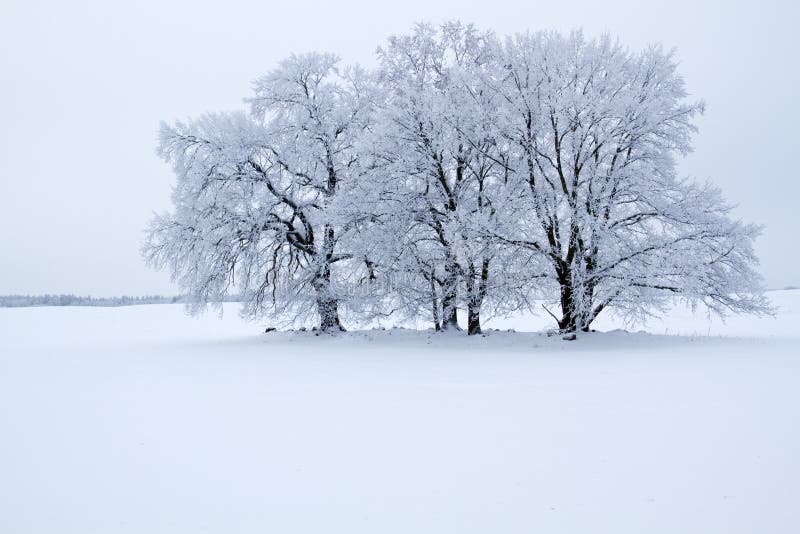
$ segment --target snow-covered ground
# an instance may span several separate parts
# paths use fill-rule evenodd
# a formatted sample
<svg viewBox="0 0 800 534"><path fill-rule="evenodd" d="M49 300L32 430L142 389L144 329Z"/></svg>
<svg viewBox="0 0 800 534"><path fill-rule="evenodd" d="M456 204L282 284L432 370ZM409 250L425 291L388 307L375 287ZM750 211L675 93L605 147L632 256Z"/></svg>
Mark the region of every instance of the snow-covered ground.
<svg viewBox="0 0 800 534"><path fill-rule="evenodd" d="M634 334L617 331L581 335L574 343L530 333L493 331L479 338L390 330L317 337L311 333L259 333L260 326L239 320L232 305L224 317L187 318L180 306L162 305L119 308L46 308L0 309L0 532L5 533L382 533L762 533L800 533L800 290L769 293L780 310L777 319L732 318L724 324L682 309ZM493 327L531 330L549 326L546 317L494 321ZM620 326L605 318L597 327L606 331Z"/></svg>

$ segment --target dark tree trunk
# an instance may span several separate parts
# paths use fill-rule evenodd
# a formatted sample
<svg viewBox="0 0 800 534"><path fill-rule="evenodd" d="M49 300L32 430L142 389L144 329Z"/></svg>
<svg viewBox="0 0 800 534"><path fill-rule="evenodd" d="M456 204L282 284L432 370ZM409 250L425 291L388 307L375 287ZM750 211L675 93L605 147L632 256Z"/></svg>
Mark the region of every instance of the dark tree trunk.
<svg viewBox="0 0 800 534"><path fill-rule="evenodd" d="M569 276L563 280L559 277L561 288L561 304L562 316L558 323L560 331L564 333L572 333L578 331L588 332L591 324L600 309L593 310L593 288L584 286L580 288L575 287L571 276ZM576 294L583 295L584 302L580 303L576 300ZM580 294L578 289L582 291Z"/></svg>
<svg viewBox="0 0 800 534"><path fill-rule="evenodd" d="M453 299L449 297L443 298L443 316L441 326L441 330L460 330L457 319L457 309L454 304Z"/></svg>
<svg viewBox="0 0 800 534"><path fill-rule="evenodd" d="M431 271L429 280L430 280L431 297L432 309L432 315L434 324L434 328L437 332L441 330L440 316L439 311L439 302L436 290L436 284L435 273Z"/></svg>
<svg viewBox="0 0 800 534"><path fill-rule="evenodd" d="M480 306L472 302L470 302L468 306L468 335L476 335L482 333L480 321Z"/></svg>
<svg viewBox="0 0 800 534"><path fill-rule="evenodd" d="M330 288L330 269L325 269L317 278L314 285L317 295L316 299L317 309L320 319L320 331L344 331L339 319L338 306L338 300L331 295Z"/></svg>
<svg viewBox="0 0 800 534"><path fill-rule="evenodd" d="M332 331L344 331L339 319L338 308L338 300L320 296L317 300L317 307L320 318L320 330L325 332Z"/></svg>
<svg viewBox="0 0 800 534"><path fill-rule="evenodd" d="M322 266L315 279L313 285L317 295L316 299L318 312L320 317L320 331L344 331L339 319L338 308L338 300L332 294L330 286L331 276L331 263L333 244L333 229L326 226L326 247L325 262Z"/></svg>
<svg viewBox="0 0 800 534"><path fill-rule="evenodd" d="M446 274L442 298L442 321L441 326L442 330L460 330L457 319L457 292L458 274L457 266L454 259L449 259L445 267Z"/></svg>
<svg viewBox="0 0 800 534"><path fill-rule="evenodd" d="M561 318L558 322L559 330L565 333L570 333L576 331L576 324L574 296L572 274L569 266L562 261L556 268L556 272L560 287Z"/></svg>
<svg viewBox="0 0 800 534"><path fill-rule="evenodd" d="M468 335L482 334L480 315L482 304L486 294L489 271L489 260L484 258L482 261L480 273L477 273L474 264L470 263L469 270L469 274L467 283L469 296L468 301Z"/></svg>

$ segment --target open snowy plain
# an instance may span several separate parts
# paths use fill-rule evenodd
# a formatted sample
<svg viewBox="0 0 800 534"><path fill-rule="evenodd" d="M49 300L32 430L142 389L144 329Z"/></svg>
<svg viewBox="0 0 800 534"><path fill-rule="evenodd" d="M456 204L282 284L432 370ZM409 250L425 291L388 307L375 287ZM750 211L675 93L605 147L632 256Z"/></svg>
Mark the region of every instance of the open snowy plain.
<svg viewBox="0 0 800 534"><path fill-rule="evenodd" d="M197 319L186 317L180 305L162 305L119 308L0 308L0 532L7 533L438 533L796 533L800 525L800 290L769 293L780 314L775 318L736 317L722 323L682 309L634 334L618 331L580 335L573 343L523 331L549 326L545 317L498 321L487 326L518 329L474 338L397 330L357 332L319 337L311 333L259 333L264 325L243 322L231 304L222 320L212 313ZM596 328L609 331L620 326L605 317Z"/></svg>

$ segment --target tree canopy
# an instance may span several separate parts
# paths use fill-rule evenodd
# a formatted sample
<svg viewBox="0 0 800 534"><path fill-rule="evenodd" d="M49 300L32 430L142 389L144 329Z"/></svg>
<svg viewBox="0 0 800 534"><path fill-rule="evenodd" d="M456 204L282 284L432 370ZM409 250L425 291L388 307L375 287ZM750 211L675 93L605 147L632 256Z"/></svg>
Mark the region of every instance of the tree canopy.
<svg viewBox="0 0 800 534"><path fill-rule="evenodd" d="M168 267L196 312L232 291L244 296L246 314L317 320L321 330L342 329L341 312L357 320L393 315L429 319L437 330L458 329L457 310L466 309L469 334L481 332L481 310L495 314L544 307L562 332L587 330L601 312L610 309L633 321L661 311L676 296L716 312L768 313L753 246L759 227L736 220L718 188L678 176L676 162L691 150L696 117L704 111L703 103L690 101L673 55L657 45L633 52L607 36L589 40L581 33L530 32L503 38L455 21L436 27L420 23L409 34L390 37L378 51L378 66L371 70L345 66L332 54L293 55L255 83L249 112L211 113L194 120L162 126L157 154L172 164L177 180L173 195L174 209L153 219L142 254L154 267Z"/></svg>

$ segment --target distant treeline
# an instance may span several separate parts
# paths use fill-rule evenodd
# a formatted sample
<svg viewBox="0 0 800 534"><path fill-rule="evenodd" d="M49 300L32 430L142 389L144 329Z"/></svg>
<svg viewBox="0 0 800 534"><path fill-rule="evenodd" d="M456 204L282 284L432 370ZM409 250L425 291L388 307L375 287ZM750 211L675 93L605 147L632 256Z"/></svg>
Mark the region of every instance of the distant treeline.
<svg viewBox="0 0 800 534"><path fill-rule="evenodd" d="M12 295L0 296L0 307L22 307L45 306L91 306L110 307L149 304L160 304L181 303L183 298L179 296L162 296L158 295L140 296L101 297L81 296L69 294L47 295Z"/></svg>
<svg viewBox="0 0 800 534"><path fill-rule="evenodd" d="M103 297L79 296L71 294L61 294L55 295L47 294L45 295L0 295L0 307L25 307L48 306L80 306L113 307L152 304L172 304L184 302L184 296L167 296L157 295L135 296ZM242 297L235 295L224 298L222 302L239 302Z"/></svg>

